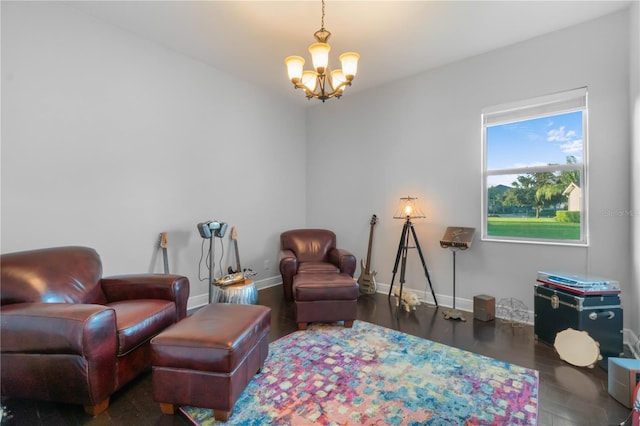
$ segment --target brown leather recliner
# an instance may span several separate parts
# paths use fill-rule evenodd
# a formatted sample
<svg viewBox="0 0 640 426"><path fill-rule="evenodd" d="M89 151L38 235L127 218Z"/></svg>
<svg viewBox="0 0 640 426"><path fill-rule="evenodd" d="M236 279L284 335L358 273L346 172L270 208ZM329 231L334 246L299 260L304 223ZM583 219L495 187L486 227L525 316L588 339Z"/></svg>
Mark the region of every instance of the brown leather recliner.
<svg viewBox="0 0 640 426"><path fill-rule="evenodd" d="M345 249L336 248L336 236L333 231L322 229L297 229L283 232L280 237L281 245L278 262L283 282L284 295L287 300L293 300L293 277L299 273L343 273L353 277L356 267L356 260L354 255Z"/></svg>
<svg viewBox="0 0 640 426"><path fill-rule="evenodd" d="M1 292L0 318L1 322L1 396L46 400L83 405L88 414L95 415L106 409L111 395L151 365L150 340L169 326L185 318L187 301L189 294L189 280L183 276L154 274L122 275L103 278L101 259L94 249L83 247L61 247L4 254L0 256Z"/></svg>

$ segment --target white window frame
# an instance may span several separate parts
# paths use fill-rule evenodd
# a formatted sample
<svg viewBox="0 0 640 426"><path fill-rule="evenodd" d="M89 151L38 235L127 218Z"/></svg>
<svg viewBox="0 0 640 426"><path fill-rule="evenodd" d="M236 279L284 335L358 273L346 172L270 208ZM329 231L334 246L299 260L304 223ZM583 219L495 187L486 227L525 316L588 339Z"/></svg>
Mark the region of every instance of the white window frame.
<svg viewBox="0 0 640 426"><path fill-rule="evenodd" d="M579 246L589 246L588 207L589 186L588 181L588 92L586 87L580 88L520 101L484 108L481 115L482 143L481 225L482 231L482 240L497 242L506 242ZM494 236L488 235L488 177L497 175L514 174L525 174L564 170L579 170L581 177L581 223L579 240L533 238ZM542 117L562 114L577 111L582 111L582 153L583 159L582 163L573 165L568 164L537 166L505 169L487 170L487 127L504 124L529 120Z"/></svg>

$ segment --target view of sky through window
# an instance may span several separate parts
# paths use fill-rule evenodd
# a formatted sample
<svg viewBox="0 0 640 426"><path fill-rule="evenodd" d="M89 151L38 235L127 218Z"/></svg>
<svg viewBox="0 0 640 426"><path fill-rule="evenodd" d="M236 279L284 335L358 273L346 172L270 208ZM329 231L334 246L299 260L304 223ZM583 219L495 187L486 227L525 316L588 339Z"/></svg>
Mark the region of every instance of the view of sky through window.
<svg viewBox="0 0 640 426"><path fill-rule="evenodd" d="M543 166L551 164L567 164L567 157L573 156L578 164L583 162L582 110L567 113L514 122L487 127L486 141L487 157L487 170L506 169L537 166Z"/></svg>

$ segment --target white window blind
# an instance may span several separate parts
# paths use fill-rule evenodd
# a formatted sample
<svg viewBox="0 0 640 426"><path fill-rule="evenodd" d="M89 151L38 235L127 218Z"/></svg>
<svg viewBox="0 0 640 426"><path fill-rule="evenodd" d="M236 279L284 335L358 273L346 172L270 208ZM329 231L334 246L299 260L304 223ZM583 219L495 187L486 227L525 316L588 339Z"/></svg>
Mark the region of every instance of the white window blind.
<svg viewBox="0 0 640 426"><path fill-rule="evenodd" d="M483 125L488 126L535 118L547 115L573 111L586 108L587 102L587 87L577 89L539 97L524 101L513 102L489 107L482 110Z"/></svg>

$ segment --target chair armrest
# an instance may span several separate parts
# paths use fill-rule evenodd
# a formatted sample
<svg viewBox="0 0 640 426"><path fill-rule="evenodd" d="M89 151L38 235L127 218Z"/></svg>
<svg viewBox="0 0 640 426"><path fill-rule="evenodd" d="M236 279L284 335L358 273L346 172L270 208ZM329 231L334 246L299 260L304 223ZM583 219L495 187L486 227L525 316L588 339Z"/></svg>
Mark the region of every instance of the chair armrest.
<svg viewBox="0 0 640 426"><path fill-rule="evenodd" d="M105 277L101 281L102 289L108 303L124 300L147 299L157 299L173 301L176 306L177 322L186 317L186 310L189 293L189 279L183 276L168 274L134 274Z"/></svg>
<svg viewBox="0 0 640 426"><path fill-rule="evenodd" d="M283 289L284 295L287 300L292 300L293 296L292 289L293 276L297 273L298 265L298 261L293 251L288 249L283 249L279 251L278 261L279 267L283 282Z"/></svg>
<svg viewBox="0 0 640 426"><path fill-rule="evenodd" d="M345 273L353 277L355 273L356 267L356 258L352 253L347 250L335 248L330 250L329 255L329 259L331 263L335 265L339 268L341 273Z"/></svg>
<svg viewBox="0 0 640 426"><path fill-rule="evenodd" d="M279 267L281 274L291 276L295 275L297 271L298 260L293 251L286 249L279 251L278 261Z"/></svg>
<svg viewBox="0 0 640 426"><path fill-rule="evenodd" d="M51 303L23 303L2 306L1 325L1 353L78 354L89 360L108 359L112 364L117 352L117 332L115 311L107 306L88 304Z"/></svg>

